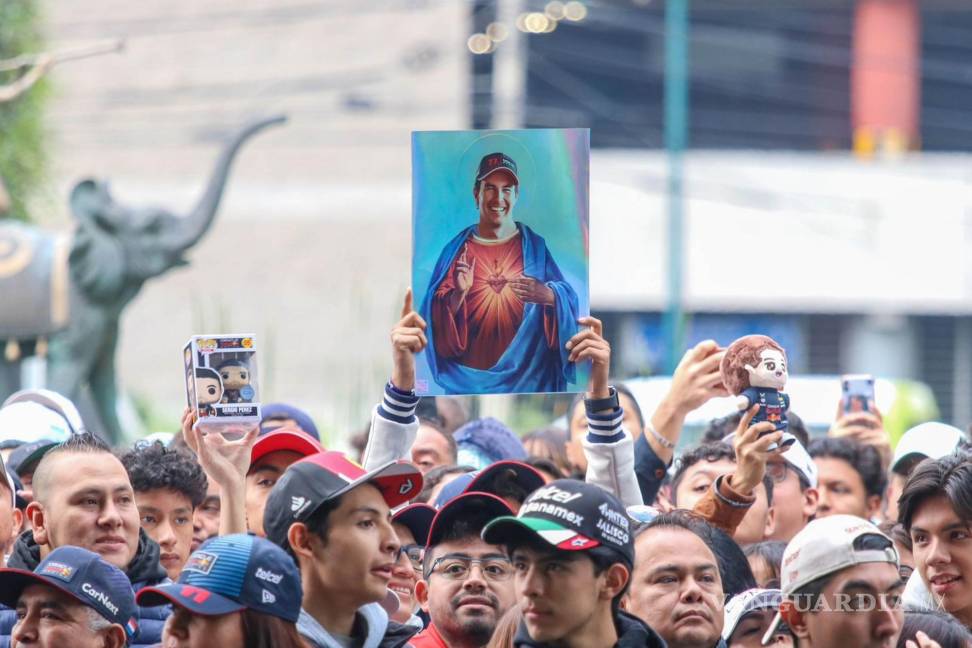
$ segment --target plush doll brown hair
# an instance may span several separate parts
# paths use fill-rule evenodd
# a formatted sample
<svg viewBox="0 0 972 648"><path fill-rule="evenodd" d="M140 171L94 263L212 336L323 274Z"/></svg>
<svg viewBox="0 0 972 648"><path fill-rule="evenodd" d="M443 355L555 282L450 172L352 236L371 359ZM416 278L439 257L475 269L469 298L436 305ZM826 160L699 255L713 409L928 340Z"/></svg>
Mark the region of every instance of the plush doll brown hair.
<svg viewBox="0 0 972 648"><path fill-rule="evenodd" d="M738 395L751 386L750 373L745 366L756 367L759 363L762 352L767 349L773 349L779 351L785 358L786 354L784 349L772 338L762 335L748 335L734 341L727 350L720 365L720 371L726 388L732 395Z"/></svg>

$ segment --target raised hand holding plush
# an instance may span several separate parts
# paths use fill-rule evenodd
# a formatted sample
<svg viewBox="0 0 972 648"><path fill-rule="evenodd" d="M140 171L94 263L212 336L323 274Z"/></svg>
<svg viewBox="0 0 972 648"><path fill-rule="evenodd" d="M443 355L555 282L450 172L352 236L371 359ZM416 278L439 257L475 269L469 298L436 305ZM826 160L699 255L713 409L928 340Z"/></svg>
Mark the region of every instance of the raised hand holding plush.
<svg viewBox="0 0 972 648"><path fill-rule="evenodd" d="M791 399L783 391L788 377L786 352L776 341L764 335L749 335L738 339L729 346L721 363L720 370L724 384L730 394L737 396L736 405L741 410L747 410L755 405L759 405L759 411L752 420L753 424L764 422L772 423L776 431L787 432L787 414ZM784 439L784 446L793 442L789 439Z"/></svg>

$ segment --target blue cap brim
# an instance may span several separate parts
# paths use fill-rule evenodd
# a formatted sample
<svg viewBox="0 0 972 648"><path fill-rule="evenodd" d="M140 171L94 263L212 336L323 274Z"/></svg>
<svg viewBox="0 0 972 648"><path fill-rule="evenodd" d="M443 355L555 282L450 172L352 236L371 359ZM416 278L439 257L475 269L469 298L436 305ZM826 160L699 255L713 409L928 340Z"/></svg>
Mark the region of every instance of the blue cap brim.
<svg viewBox="0 0 972 648"><path fill-rule="evenodd" d="M219 594L191 585L180 583L171 583L158 586L142 588L136 595L136 602L143 607L151 607L170 603L184 608L195 614L206 616L215 616L237 612L246 609L245 605Z"/></svg>

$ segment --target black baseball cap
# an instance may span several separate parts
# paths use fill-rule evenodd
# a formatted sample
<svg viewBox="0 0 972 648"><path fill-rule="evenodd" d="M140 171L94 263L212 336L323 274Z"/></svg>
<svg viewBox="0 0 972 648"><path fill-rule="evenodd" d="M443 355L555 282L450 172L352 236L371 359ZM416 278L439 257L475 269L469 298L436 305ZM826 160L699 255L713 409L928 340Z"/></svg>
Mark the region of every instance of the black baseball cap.
<svg viewBox="0 0 972 648"><path fill-rule="evenodd" d="M512 158L505 154L500 152L496 152L485 155L481 160L476 178L476 183L478 183L494 172L504 170L512 174L516 182L519 183L516 163Z"/></svg>
<svg viewBox="0 0 972 648"><path fill-rule="evenodd" d="M264 529L268 539L285 549L288 545L287 534L292 523L305 521L325 502L338 497L364 483L371 483L379 489L389 507L393 508L414 498L422 489L423 482L420 470L410 463L402 461L393 461L369 472L340 452L328 451L310 455L290 465L273 488L267 500L264 515Z"/></svg>
<svg viewBox="0 0 972 648"><path fill-rule="evenodd" d="M506 516L512 516L513 511L504 500L492 494L480 492L466 492L448 501L438 510L429 530L427 548L438 545L446 531L458 521L472 517L479 519L485 517L491 521Z"/></svg>
<svg viewBox="0 0 972 648"><path fill-rule="evenodd" d="M0 570L0 603L14 608L23 590L30 585L39 584L51 587L68 595L82 604L93 609L111 623L122 626L130 639L137 631L137 611L134 594L128 577L117 567L107 562L94 552L75 546L63 546L54 550L32 571L8 568Z"/></svg>
<svg viewBox="0 0 972 648"><path fill-rule="evenodd" d="M400 524L406 527L416 539L416 543L425 546L428 540L429 532L437 512L435 508L425 503L410 504L393 511L392 524Z"/></svg>
<svg viewBox="0 0 972 648"><path fill-rule="evenodd" d="M482 539L489 544L516 547L532 537L561 550L582 551L601 546L615 551L627 564L632 565L634 561L633 521L629 518L622 503L613 495L598 486L571 479L555 480L531 494L524 503L517 516L504 516L490 522L483 530Z"/></svg>
<svg viewBox="0 0 972 648"><path fill-rule="evenodd" d="M8 467L15 472L18 476L22 476L25 472L32 471L43 456L51 449L60 443L49 439L41 439L21 445L11 453L8 459Z"/></svg>
<svg viewBox="0 0 972 648"><path fill-rule="evenodd" d="M483 469L459 475L445 485L440 491L435 501L435 507L440 508L447 502L460 494L470 492L484 492L499 496L501 495L497 488L498 482L502 477L507 476L515 483L521 487L527 495L544 485L545 481L541 473L531 466L522 462L510 460L502 460L493 463Z"/></svg>
<svg viewBox="0 0 972 648"><path fill-rule="evenodd" d="M247 609L275 616L294 623L298 620L302 601L302 591L299 571L294 561L282 549L266 539L246 534L231 534L210 539L191 555L180 573L178 582L143 588L135 595L139 604L152 607L171 603L184 608L195 614L210 616L227 614Z"/></svg>

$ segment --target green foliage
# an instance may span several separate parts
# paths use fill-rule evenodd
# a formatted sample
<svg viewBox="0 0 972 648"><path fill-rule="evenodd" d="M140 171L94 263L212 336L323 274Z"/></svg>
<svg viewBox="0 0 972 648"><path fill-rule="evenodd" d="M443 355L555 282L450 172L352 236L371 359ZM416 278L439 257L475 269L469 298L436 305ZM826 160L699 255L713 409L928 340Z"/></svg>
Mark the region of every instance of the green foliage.
<svg viewBox="0 0 972 648"><path fill-rule="evenodd" d="M15 100L0 104L0 174L11 198L10 217L29 220L25 205L32 194L38 190L45 176L47 162L43 124L43 107L48 93L43 80ZM0 0L0 60L10 59L18 55L37 53L42 50L43 43L40 29L39 0ZM24 70L0 73L0 86L9 83L23 74Z"/></svg>

